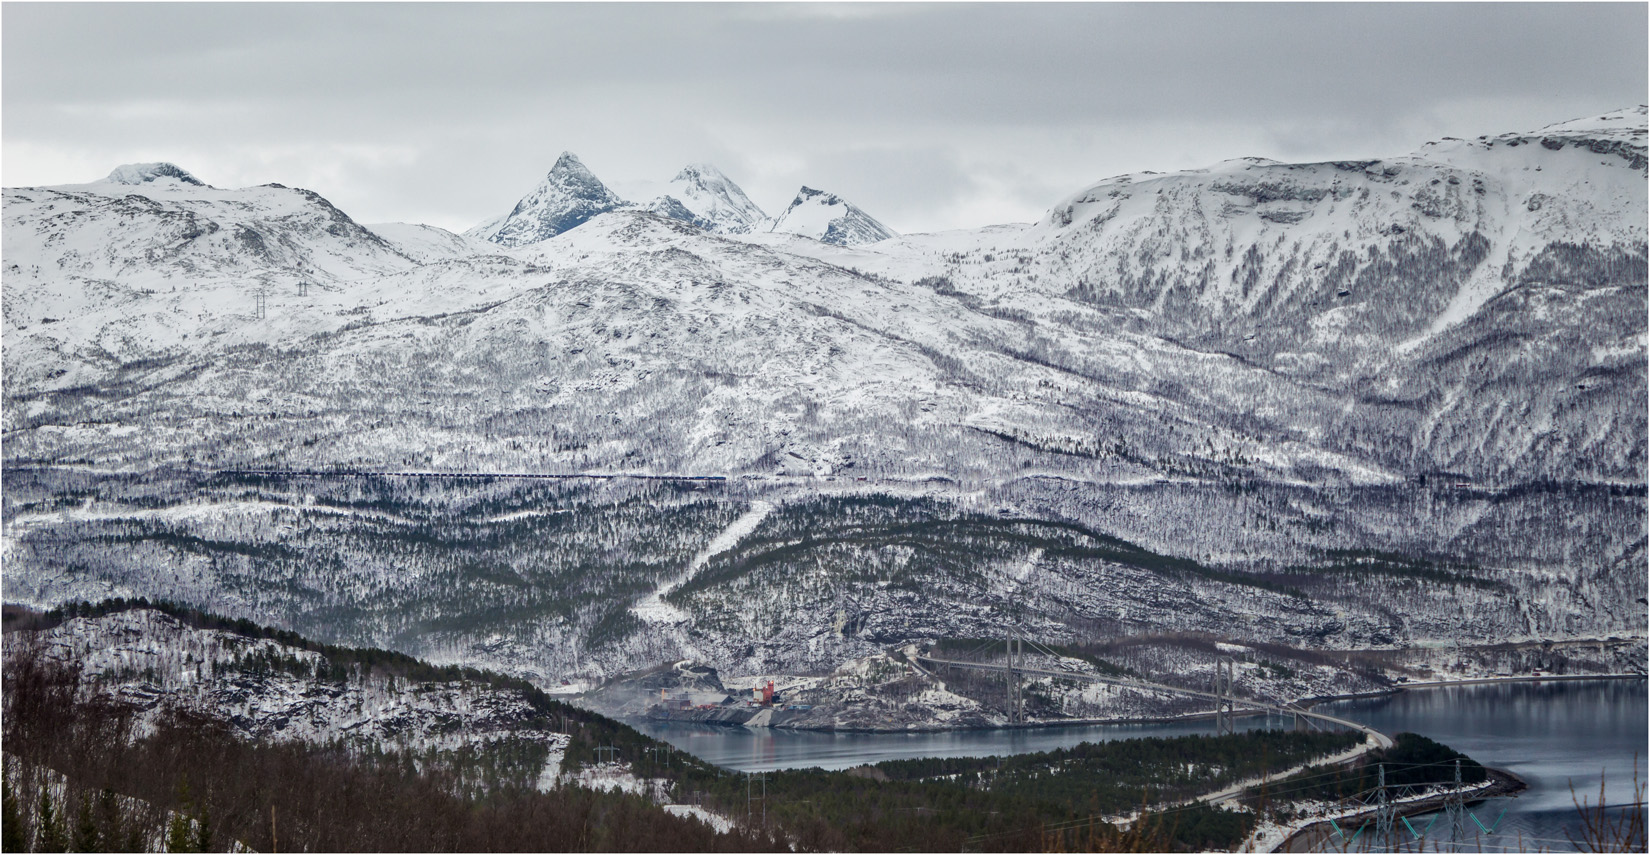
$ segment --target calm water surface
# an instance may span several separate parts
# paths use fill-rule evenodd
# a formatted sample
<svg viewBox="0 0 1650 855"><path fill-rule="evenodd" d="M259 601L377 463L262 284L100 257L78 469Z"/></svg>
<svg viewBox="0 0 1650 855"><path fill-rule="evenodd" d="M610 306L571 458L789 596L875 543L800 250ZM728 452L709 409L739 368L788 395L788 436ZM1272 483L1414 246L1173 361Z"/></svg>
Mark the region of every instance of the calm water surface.
<svg viewBox="0 0 1650 855"><path fill-rule="evenodd" d="M1456 748L1486 765L1510 771L1527 781L1530 789L1515 797L1490 800L1470 809L1496 833L1466 843L1462 848L1477 851L1574 851L1567 834L1580 839L1581 829L1572 795L1597 806L1602 780L1607 804L1632 802L1636 760L1639 781L1646 780L1646 753L1650 732L1650 691L1645 680L1506 684L1413 690L1381 698L1322 704L1317 710L1367 724L1387 733L1416 732ZM1423 848L1451 850L1441 819ZM1410 821L1419 830L1431 819L1430 815ZM1505 816L1494 826L1504 808Z"/></svg>
<svg viewBox="0 0 1650 855"><path fill-rule="evenodd" d="M975 730L899 734L833 733L713 726L642 720L627 721L643 733L668 742L716 765L741 771L767 771L790 768L843 769L890 760L929 757L981 757L1039 752L1074 746L1083 742L1099 742L1142 737L1166 737L1193 734L1214 734L1213 720L1160 724L1084 726L997 730ZM1256 716L1236 719L1241 730L1286 726L1282 718Z"/></svg>
<svg viewBox="0 0 1650 855"><path fill-rule="evenodd" d="M1417 732L1456 748L1486 764L1514 772L1531 786L1518 797L1490 800L1471 809L1495 834L1452 846L1440 823L1422 844L1427 851L1460 849L1476 851L1571 851L1566 834L1581 833L1570 791L1597 805L1600 781L1605 781L1607 803L1631 802L1636 756L1640 780L1645 780L1645 753L1650 734L1650 690L1644 680L1471 686L1414 690L1380 698L1322 704L1318 710L1364 723L1388 733ZM840 769L887 760L926 757L1007 755L1051 750L1086 742L1213 732L1213 721L905 734L816 733L721 727L633 720L639 730L721 766L742 771L813 767ZM1287 726L1284 718L1254 717L1238 720L1241 729ZM1410 819L1419 830L1431 818Z"/></svg>

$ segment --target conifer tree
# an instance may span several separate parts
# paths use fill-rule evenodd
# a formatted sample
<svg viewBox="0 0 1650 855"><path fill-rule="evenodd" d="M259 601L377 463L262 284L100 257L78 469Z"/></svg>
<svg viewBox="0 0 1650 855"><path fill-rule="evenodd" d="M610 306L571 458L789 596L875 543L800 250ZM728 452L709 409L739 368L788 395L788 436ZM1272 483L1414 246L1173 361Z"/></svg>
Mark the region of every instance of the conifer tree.
<svg viewBox="0 0 1650 855"><path fill-rule="evenodd" d="M210 852L213 833L209 809L203 801L200 808L200 812L196 824L196 831L193 851L200 852Z"/></svg>
<svg viewBox="0 0 1650 855"><path fill-rule="evenodd" d="M3 804L0 808L0 850L7 852L20 852L26 850L26 842L23 816L11 784L10 763L8 758L6 773L0 777L0 790L4 790L0 800Z"/></svg>
<svg viewBox="0 0 1650 855"><path fill-rule="evenodd" d="M35 851L47 853L57 853L67 851L67 836L61 814L52 803L49 790L43 790L39 804L37 833Z"/></svg>
<svg viewBox="0 0 1650 855"><path fill-rule="evenodd" d="M72 851L85 853L101 851L99 830L94 820L91 799L89 793L82 792L79 797L75 823L71 843Z"/></svg>
<svg viewBox="0 0 1650 855"><path fill-rule="evenodd" d="M180 811L174 811L168 825L166 839L166 851L175 853L194 851L194 836L191 832L189 819Z"/></svg>
<svg viewBox="0 0 1650 855"><path fill-rule="evenodd" d="M131 852L138 852L145 851L149 848L147 842L148 836L142 823L133 821L126 824L127 833L124 851Z"/></svg>
<svg viewBox="0 0 1650 855"><path fill-rule="evenodd" d="M113 789L105 788L98 795L97 818L100 842L106 850L122 850L122 836L123 816ZM138 847L134 847L129 840L124 848L128 851L135 851ZM134 823L133 837L136 833L136 824Z"/></svg>
<svg viewBox="0 0 1650 855"><path fill-rule="evenodd" d="M192 802L186 777L179 783L178 796L178 804L168 824L166 839L166 852L186 852L199 851L194 847L197 841L188 815Z"/></svg>

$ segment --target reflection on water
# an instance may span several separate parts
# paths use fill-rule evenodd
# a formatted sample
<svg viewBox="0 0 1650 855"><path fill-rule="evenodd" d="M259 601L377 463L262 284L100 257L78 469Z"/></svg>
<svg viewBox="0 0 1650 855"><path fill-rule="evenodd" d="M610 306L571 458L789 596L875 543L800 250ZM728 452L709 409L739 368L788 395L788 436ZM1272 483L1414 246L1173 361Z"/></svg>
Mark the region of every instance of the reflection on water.
<svg viewBox="0 0 1650 855"><path fill-rule="evenodd" d="M970 757L1021 754L1071 747L1082 742L1100 742L1149 736L1160 737L1214 733L1213 719L1177 723L909 733L829 733L713 726L645 720L627 722L644 733L670 743L714 764L740 771L765 771L787 768L843 769L889 760L925 757ZM1289 727L1290 719L1266 716L1238 718L1239 729Z"/></svg>
<svg viewBox="0 0 1650 855"><path fill-rule="evenodd" d="M1422 842L1405 830L1399 836L1429 851L1574 851L1570 838L1581 839L1582 831L1574 800L1598 805L1601 781L1609 804L1632 802L1636 763L1639 781L1645 780L1646 743L1650 736L1650 691L1645 680L1488 685L1417 690L1381 698L1323 704L1317 710L1365 723L1388 733L1416 732L1449 745L1490 766L1510 771L1529 783L1529 789L1516 797L1492 800L1470 809L1494 833L1486 836L1471 817L1464 820L1470 831L1461 844L1452 845L1440 821ZM1428 814L1410 821L1419 830L1433 819Z"/></svg>
<svg viewBox="0 0 1650 855"><path fill-rule="evenodd" d="M1641 781L1646 778L1645 750L1650 734L1650 693L1644 680L1490 685L1414 690L1392 696L1320 705L1319 711L1361 722L1388 733L1417 732L1458 749L1486 764L1513 772L1530 784L1518 797L1492 800L1469 808L1493 834L1485 835L1469 817L1463 842L1453 845L1441 819L1428 828L1432 815L1411 818L1412 826L1427 833L1419 842L1400 824L1399 839L1385 843L1362 837L1353 849L1374 841L1376 849L1397 848L1454 851L1570 851L1569 834L1579 839L1582 832L1572 796L1598 805L1600 781L1605 782L1607 803L1631 802L1636 757ZM798 732L643 721L630 722L639 729L718 765L742 771L813 767L840 769L886 760L925 757L1006 755L1051 750L1086 742L1214 732L1212 720L1180 723L888 734ZM1242 729L1289 726L1286 718L1255 717L1238 720Z"/></svg>

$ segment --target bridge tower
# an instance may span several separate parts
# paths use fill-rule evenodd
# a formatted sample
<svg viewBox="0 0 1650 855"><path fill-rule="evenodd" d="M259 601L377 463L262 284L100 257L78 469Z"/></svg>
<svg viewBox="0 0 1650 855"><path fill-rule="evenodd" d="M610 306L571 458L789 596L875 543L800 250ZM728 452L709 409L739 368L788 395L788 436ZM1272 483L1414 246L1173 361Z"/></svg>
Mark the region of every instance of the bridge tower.
<svg viewBox="0 0 1650 855"><path fill-rule="evenodd" d="M1024 721L1023 704L1019 677L1016 673L1016 652L1023 660L1023 648L1016 632L1005 637L1005 652L1007 656L1006 682L1005 687L1009 723L1019 723Z"/></svg>
<svg viewBox="0 0 1650 855"><path fill-rule="evenodd" d="M1235 723L1233 693L1235 666L1233 658L1229 656L1220 656L1216 662L1214 680L1214 693L1216 697L1215 719L1217 736L1235 733Z"/></svg>
<svg viewBox="0 0 1650 855"><path fill-rule="evenodd" d="M1025 660L1025 651L1020 646L1020 635L1016 631L1012 641L1016 648L1008 656L1008 674L1015 685L1015 696L1011 702L1015 707L1015 721L1026 721L1025 703L1020 700L1020 676L1015 671L1015 660L1020 660L1022 665Z"/></svg>

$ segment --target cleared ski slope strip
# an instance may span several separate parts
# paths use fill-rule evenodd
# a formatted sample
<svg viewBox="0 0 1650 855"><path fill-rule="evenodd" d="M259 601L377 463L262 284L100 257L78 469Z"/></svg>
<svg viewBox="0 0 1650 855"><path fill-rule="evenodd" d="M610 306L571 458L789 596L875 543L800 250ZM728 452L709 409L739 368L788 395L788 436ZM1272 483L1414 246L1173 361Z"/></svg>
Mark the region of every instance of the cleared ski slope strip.
<svg viewBox="0 0 1650 855"><path fill-rule="evenodd" d="M636 616L651 623L679 623L688 620L688 616L679 609L664 602L661 598L692 579L713 557L732 548L751 533L775 509L771 503L756 500L748 510L725 528L692 560L687 571L662 585L630 609Z"/></svg>

